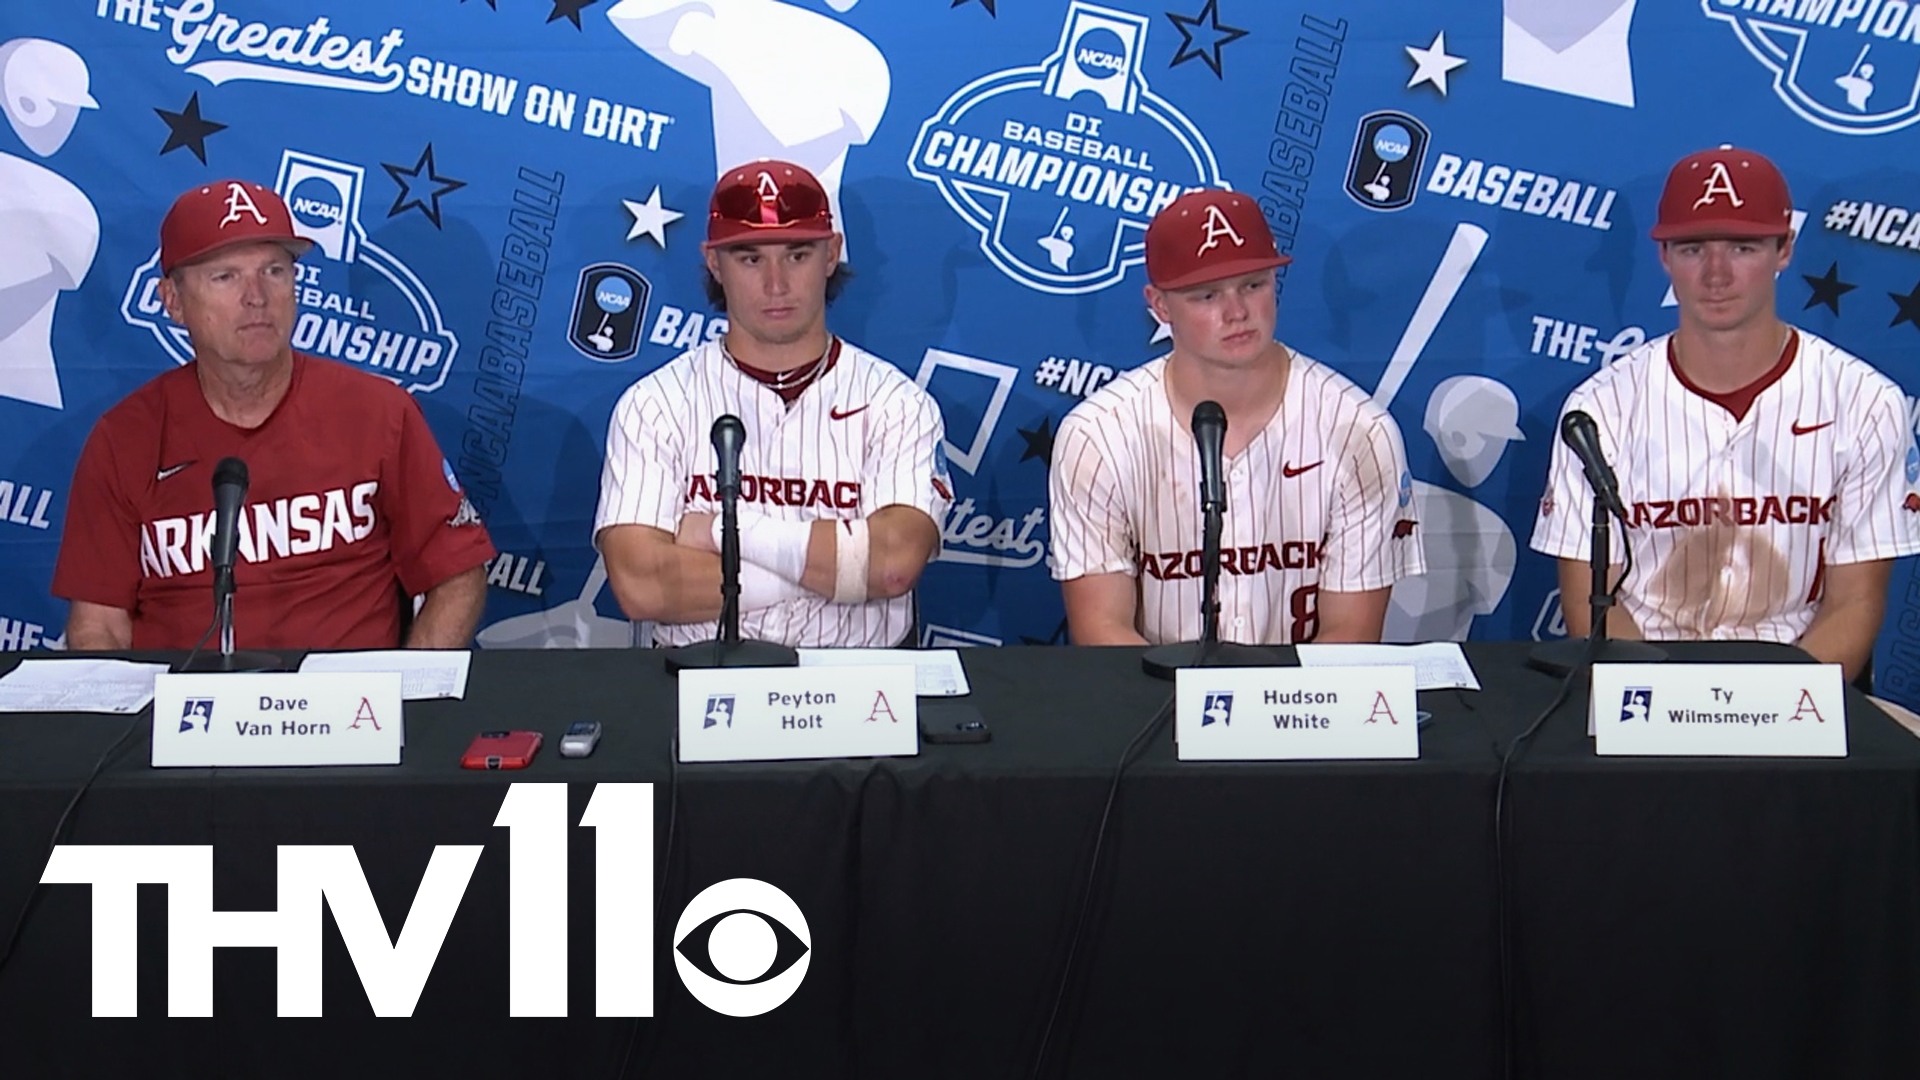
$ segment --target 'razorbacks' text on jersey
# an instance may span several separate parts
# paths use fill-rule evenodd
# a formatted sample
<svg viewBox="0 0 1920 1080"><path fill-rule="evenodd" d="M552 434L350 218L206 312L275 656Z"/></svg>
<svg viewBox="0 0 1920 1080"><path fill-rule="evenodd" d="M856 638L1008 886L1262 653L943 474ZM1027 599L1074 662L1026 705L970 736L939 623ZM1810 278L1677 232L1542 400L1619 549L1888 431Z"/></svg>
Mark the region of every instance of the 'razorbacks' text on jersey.
<svg viewBox="0 0 1920 1080"><path fill-rule="evenodd" d="M1411 484L1400 433L1390 416L1344 375L1294 352L1284 399L1267 425L1245 449L1224 463L1228 502L1222 529L1219 637L1244 644L1310 641L1318 631L1318 591L1354 592L1385 588L1425 568L1410 504ZM1166 395L1164 356L1115 379L1069 412L1056 437L1051 480L1053 577L1064 581L1095 574L1126 573L1139 579L1138 630L1152 643L1201 638L1202 528L1199 510L1199 455L1185 418L1177 417Z"/></svg>
<svg viewBox="0 0 1920 1080"><path fill-rule="evenodd" d="M717 460L709 437L715 420L726 413L740 417L748 434L742 454L741 509L785 520L864 519L887 505L910 505L940 524L952 499L941 455L943 429L937 404L893 366L845 342L832 366L788 406L776 391L741 372L715 340L690 350L630 387L613 410L594 533L616 524L642 524L674 533L685 513L719 513L721 503L713 486ZM848 605L812 595L741 614L741 636L803 647L893 646L912 629L912 597ZM714 638L716 623L657 625L654 640L670 647Z"/></svg>
<svg viewBox="0 0 1920 1080"><path fill-rule="evenodd" d="M1574 389L1562 411L1584 410L1596 420L1603 449L1619 479L1635 566L1621 590L1621 603L1646 638L1797 641L1812 621L1822 595L1825 566L1894 558L1920 551L1920 452L1915 452L1904 396L1894 383L1865 363L1812 334L1796 331L1775 371L1741 416L1686 384L1671 359L1670 334L1649 342ZM1576 457L1558 441L1530 546L1560 559L1589 559L1592 494ZM1621 530L1615 529L1612 562L1623 561Z"/></svg>

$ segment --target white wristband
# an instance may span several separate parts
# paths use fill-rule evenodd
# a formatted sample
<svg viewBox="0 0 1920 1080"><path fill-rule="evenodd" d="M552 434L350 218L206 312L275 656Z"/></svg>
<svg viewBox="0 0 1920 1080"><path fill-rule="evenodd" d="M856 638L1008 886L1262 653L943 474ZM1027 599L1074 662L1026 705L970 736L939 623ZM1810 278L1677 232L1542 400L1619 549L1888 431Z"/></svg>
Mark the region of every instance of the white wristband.
<svg viewBox="0 0 1920 1080"><path fill-rule="evenodd" d="M836 531L835 584L833 602L840 604L857 604L865 602L868 596L868 577L870 558L870 534L868 522L863 518L841 522L845 529Z"/></svg>
<svg viewBox="0 0 1920 1080"><path fill-rule="evenodd" d="M793 583L799 583L804 576L813 523L809 521L790 521L750 512L739 513L740 553L743 564L756 564ZM722 517L716 514L712 524L712 537L716 552L720 547Z"/></svg>
<svg viewBox="0 0 1920 1080"><path fill-rule="evenodd" d="M743 561L740 570L740 608L742 612L755 611L809 595L808 591L797 583L783 579L772 571L753 563Z"/></svg>

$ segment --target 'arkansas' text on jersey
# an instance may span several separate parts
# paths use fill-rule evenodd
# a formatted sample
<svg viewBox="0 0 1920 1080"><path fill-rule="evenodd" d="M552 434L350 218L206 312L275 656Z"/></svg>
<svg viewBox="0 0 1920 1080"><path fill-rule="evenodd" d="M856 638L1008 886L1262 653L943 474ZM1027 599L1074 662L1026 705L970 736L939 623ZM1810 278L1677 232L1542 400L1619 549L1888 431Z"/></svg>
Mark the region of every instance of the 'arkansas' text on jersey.
<svg viewBox="0 0 1920 1080"><path fill-rule="evenodd" d="M357 543L373 533L377 519L372 503L380 484L368 480L353 486L250 504L238 515L237 546L239 558L247 564L329 550L337 543ZM201 572L207 568L215 513L211 510L188 517L161 518L141 524L141 560L143 577L167 577Z"/></svg>

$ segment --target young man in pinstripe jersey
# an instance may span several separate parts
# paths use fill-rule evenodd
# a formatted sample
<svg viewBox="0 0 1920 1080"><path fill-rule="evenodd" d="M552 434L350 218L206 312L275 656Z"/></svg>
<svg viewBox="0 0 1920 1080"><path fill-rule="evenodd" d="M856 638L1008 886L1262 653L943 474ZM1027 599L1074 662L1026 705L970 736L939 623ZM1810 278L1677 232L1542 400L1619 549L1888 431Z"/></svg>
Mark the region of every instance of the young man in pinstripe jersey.
<svg viewBox="0 0 1920 1080"><path fill-rule="evenodd" d="M1276 341L1275 269L1286 263L1254 201L1238 192L1210 190L1183 195L1157 215L1146 233L1147 304L1172 331L1173 352L1113 380L1070 412L1057 433L1051 474L1052 574L1062 584L1071 638L1077 644L1163 643L1201 638L1202 561L1198 453L1188 425L1196 403L1215 400L1228 416L1223 464L1227 491L1221 554L1219 638L1244 644L1379 641L1392 583L1425 569L1411 511L1411 483L1399 430L1390 416L1346 377Z"/></svg>
<svg viewBox="0 0 1920 1080"><path fill-rule="evenodd" d="M725 338L700 345L637 382L618 401L611 420L594 537L623 610L633 619L654 621L659 645L683 645L713 638L721 604L713 422L723 414L740 417L748 435L741 459L741 635L796 646L893 646L912 634L912 587L940 545L937 526L952 498L940 447L944 431L936 403L894 367L829 333L824 310L838 283L841 245L826 193L809 171L786 162L762 161L735 168L721 178L710 201L705 263L730 319Z"/></svg>
<svg viewBox="0 0 1920 1080"><path fill-rule="evenodd" d="M1678 330L1647 343L1575 389L1562 411L1583 410L1594 418L1629 514L1626 529L1615 531L1617 577L1621 543L1632 544L1634 571L1608 616L1608 633L1619 638L1761 640L1796 643L1819 660L1841 664L1850 680L1866 666L1883 616L1892 558L1920 551L1920 464L1902 391L1863 361L1777 318L1774 279L1790 262L1792 205L1785 179L1772 163L1757 153L1725 147L1684 157L1669 173L1652 232L1679 304ZM1591 628L1587 604L1565 600L1587 594L1592 494L1567 446L1557 442L1532 541L1534 549L1557 557L1568 633L1583 637Z"/></svg>

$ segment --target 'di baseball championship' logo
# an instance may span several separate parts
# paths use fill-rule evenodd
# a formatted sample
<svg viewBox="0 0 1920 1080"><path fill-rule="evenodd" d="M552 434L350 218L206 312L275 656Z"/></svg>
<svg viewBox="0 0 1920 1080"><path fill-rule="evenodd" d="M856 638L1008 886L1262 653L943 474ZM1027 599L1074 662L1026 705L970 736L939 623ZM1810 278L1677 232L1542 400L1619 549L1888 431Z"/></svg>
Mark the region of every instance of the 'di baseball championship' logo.
<svg viewBox="0 0 1920 1080"><path fill-rule="evenodd" d="M299 308L291 344L299 351L343 361L387 378L413 392L430 392L442 386L458 350L458 339L444 323L436 299L410 267L368 238L359 214L365 184L365 167L285 149L274 190L288 202L296 234L314 243L297 265L296 299ZM148 329L176 363L185 364L194 356L186 330L167 317L158 294L159 250L133 273L120 310L127 323Z"/></svg>
<svg viewBox="0 0 1920 1080"><path fill-rule="evenodd" d="M1211 145L1184 114L1148 88L1142 70L1148 18L1075 0L1069 6L1057 48L1041 65L991 72L959 89L921 127L908 160L913 177L935 184L954 211L980 234L981 250L1004 274L1033 289L1056 294L1087 294L1120 282L1129 267L1144 262L1144 230L1154 214L1188 189L1225 186Z"/></svg>
<svg viewBox="0 0 1920 1080"><path fill-rule="evenodd" d="M1784 103L1809 123L1840 134L1875 135L1902 129L1920 120L1920 5L1894 0L1788 0L1759 4L1752 0L1699 0L1705 16L1727 23L1752 55L1774 73L1774 90Z"/></svg>

